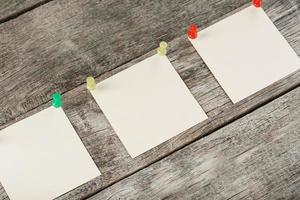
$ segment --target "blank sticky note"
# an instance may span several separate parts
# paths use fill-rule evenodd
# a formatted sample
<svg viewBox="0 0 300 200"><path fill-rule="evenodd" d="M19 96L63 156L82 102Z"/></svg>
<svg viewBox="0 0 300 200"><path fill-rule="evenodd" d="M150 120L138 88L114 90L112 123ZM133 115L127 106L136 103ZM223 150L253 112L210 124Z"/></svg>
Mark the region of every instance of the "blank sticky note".
<svg viewBox="0 0 300 200"><path fill-rule="evenodd" d="M198 103L194 98L186 86L169 61L165 56L154 55L131 67L105 80L97 85L96 90L92 91L93 96L131 156L135 157L175 136L202 121L206 119L206 115Z"/></svg>
<svg viewBox="0 0 300 200"><path fill-rule="evenodd" d="M100 172L87 151L61 108L56 109L51 107L16 123L0 131L0 156L1 160L0 169L0 181L11 200L47 200L53 199L69 191L100 175Z"/></svg>
<svg viewBox="0 0 300 200"><path fill-rule="evenodd" d="M205 29L198 33L198 38L190 41L230 98L235 103L249 96L286 76L300 68L300 60L294 51L265 13L262 8L257 8L251 6Z"/></svg>

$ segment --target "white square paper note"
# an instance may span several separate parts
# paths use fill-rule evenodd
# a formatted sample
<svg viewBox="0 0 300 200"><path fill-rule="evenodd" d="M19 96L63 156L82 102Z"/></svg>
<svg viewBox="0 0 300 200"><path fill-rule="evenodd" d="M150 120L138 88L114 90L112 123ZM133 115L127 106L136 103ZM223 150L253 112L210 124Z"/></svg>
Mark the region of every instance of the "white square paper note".
<svg viewBox="0 0 300 200"><path fill-rule="evenodd" d="M300 68L300 60L293 50L265 13L262 8L257 8L251 6L203 30L198 33L198 39L190 40L193 45L225 91L234 103L235 103L249 96L295 71Z"/></svg>
<svg viewBox="0 0 300 200"><path fill-rule="evenodd" d="M206 119L206 115L198 103L194 98L186 86L169 61L165 56L155 55L105 80L97 85L96 90L92 91L92 94L131 156L135 157L175 136L189 128Z"/></svg>
<svg viewBox="0 0 300 200"><path fill-rule="evenodd" d="M1 160L0 169L0 181L11 200L47 200L53 199L71 190L100 175L100 172L90 156L61 108L56 109L51 107L16 123L0 131L0 156Z"/></svg>

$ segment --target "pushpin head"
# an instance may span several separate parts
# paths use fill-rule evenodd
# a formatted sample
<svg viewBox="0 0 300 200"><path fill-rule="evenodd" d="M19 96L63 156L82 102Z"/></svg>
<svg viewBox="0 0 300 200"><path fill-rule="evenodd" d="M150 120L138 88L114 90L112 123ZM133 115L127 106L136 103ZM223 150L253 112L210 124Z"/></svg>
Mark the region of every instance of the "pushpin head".
<svg viewBox="0 0 300 200"><path fill-rule="evenodd" d="M57 108L62 106L62 99L61 94L56 92L57 93L53 93L52 96L52 103L53 107Z"/></svg>
<svg viewBox="0 0 300 200"><path fill-rule="evenodd" d="M262 5L262 0L252 0L252 4L257 8L261 7Z"/></svg>
<svg viewBox="0 0 300 200"><path fill-rule="evenodd" d="M198 34L198 30L197 25L193 24L191 24L188 29L188 33L187 34L190 39L196 39Z"/></svg>
<svg viewBox="0 0 300 200"><path fill-rule="evenodd" d="M87 77L86 81L87 85L87 89L90 90L90 91L95 89L96 88L96 84L94 78L90 76L91 77Z"/></svg>
<svg viewBox="0 0 300 200"><path fill-rule="evenodd" d="M167 53L167 48L168 44L166 42L162 41L162 43L161 41L158 50L157 48L157 53L162 56L166 55Z"/></svg>

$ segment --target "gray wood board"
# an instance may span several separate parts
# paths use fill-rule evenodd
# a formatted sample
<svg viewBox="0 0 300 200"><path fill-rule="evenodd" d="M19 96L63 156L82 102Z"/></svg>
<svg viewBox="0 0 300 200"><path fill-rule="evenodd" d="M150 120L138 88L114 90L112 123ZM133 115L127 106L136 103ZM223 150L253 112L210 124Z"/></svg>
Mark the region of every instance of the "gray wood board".
<svg viewBox="0 0 300 200"><path fill-rule="evenodd" d="M15 18L16 18L27 12L40 6L52 0L0 0L0 23L3 23Z"/></svg>
<svg viewBox="0 0 300 200"><path fill-rule="evenodd" d="M129 199L207 199L219 200L229 199L233 200L242 199L290 199L300 199L300 86L298 88L262 107L225 127L202 139L178 151L158 162L111 186L89 199L93 200L108 199L112 200Z"/></svg>
<svg viewBox="0 0 300 200"><path fill-rule="evenodd" d="M176 23L181 20L184 25L168 35L162 33L167 29L176 25L169 24L159 27L154 30L162 34L151 38L140 37L135 31L140 30L136 27L143 27L140 31L148 37L152 35L145 30L152 31L149 27L154 20L150 17L147 27L132 21L126 30L120 29L119 41L109 44L114 38L107 38L103 39L100 33L85 29L79 26L75 30L78 18L86 18L83 11L76 15L67 17L58 12L72 12L61 8L71 5L54 1L34 10L20 18L13 20L2 25L13 23L16 29L21 26L31 26L38 13L46 15L53 18L40 20L34 30L25 29L32 38L41 38L36 40L23 40L22 37L27 37L25 33L13 35L0 32L0 37L11 38L5 44L10 50L0 48L4 59L4 63L0 70L4 77L0 79L0 84L5 91L0 92L1 99L0 123L3 128L19 120L50 106L49 100L50 94L56 90L64 92L64 110L102 173L101 176L64 195L58 199L79 199L98 191L125 177L130 175L156 161L229 123L262 105L300 85L300 70L237 104L233 105L185 36L186 27L189 21L204 22L203 27L210 25L224 17L237 7L243 6L244 2L230 1L213 2L208 6L215 11L203 13L207 5L201 6L201 2L189 2L186 12L195 12L195 16L192 20L181 18L173 14L176 20L171 22ZM174 66L200 104L208 115L209 119L205 121L138 157L131 159L98 106L82 84L89 73L97 77L98 82L155 53L151 49L155 48L160 40L159 36L166 38L170 45L168 56ZM298 54L300 55L299 15L298 4L291 1L270 1L264 2L268 14ZM70 30L64 30L51 37L52 32L44 30L47 23L60 27L69 23ZM144 9L153 8L154 4L164 5L169 2L160 2L146 1ZM75 1L73 11L85 9L90 4L81 4ZM57 9L58 16L55 22L50 10ZM77 45L71 43L66 34L73 37ZM146 10L144 10L140 19L147 23L147 19L144 19ZM106 27L96 27L95 23L89 23L90 29ZM98 13L93 13L94 20L97 20ZM23 20L29 20L30 25L24 24ZM100 60L106 56L109 62ZM165 20L174 20L165 15ZM178 8L177 13L185 11ZM112 16L114 23L118 20ZM103 47L98 40L104 42ZM139 37L137 43L134 37ZM132 12L138 12L134 8ZM123 10L123 15L127 14ZM119 19L123 23L124 19ZM112 27L116 31L117 27ZM35 46L31 47L32 42ZM134 31L130 32L132 27ZM118 7L114 9L122 9Z"/></svg>

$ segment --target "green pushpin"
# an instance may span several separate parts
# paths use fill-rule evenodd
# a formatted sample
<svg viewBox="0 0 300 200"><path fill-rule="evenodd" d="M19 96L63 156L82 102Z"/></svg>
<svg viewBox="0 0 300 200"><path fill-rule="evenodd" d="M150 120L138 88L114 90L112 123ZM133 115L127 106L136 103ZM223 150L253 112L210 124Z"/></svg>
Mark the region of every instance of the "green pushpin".
<svg viewBox="0 0 300 200"><path fill-rule="evenodd" d="M52 96L52 106L56 108L58 108L62 106L62 98L61 94L56 92L57 93L53 93Z"/></svg>

